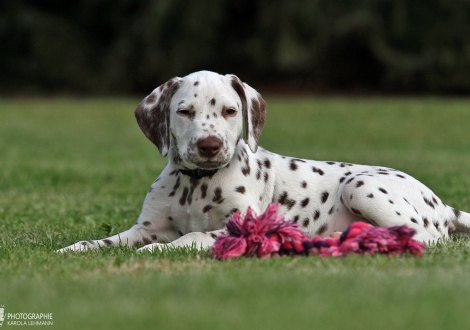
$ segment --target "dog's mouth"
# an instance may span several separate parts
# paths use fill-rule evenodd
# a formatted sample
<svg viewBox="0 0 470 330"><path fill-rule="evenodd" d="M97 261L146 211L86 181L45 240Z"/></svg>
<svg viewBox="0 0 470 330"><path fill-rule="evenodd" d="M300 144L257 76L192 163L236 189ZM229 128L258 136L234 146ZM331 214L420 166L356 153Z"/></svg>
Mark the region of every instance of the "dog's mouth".
<svg viewBox="0 0 470 330"><path fill-rule="evenodd" d="M230 160L226 160L225 158L221 159L220 157L210 159L206 158L202 158L197 155L193 157L187 158L182 158L177 154L172 157L173 162L173 166L181 169L190 170L195 170L199 169L204 170L216 170L224 167L228 164Z"/></svg>
<svg viewBox="0 0 470 330"><path fill-rule="evenodd" d="M214 170L219 169L225 166L226 164L225 162L210 160L204 160L206 161L202 161L195 163L194 164L198 167L196 168L207 170Z"/></svg>
<svg viewBox="0 0 470 330"><path fill-rule="evenodd" d="M205 157L201 155L196 151L192 150L196 148L190 148L190 150L184 153L180 154L178 148L172 149L172 155L173 165L180 169L195 170L199 169L204 170L217 170L227 166L233 156L228 152L224 150L212 157Z"/></svg>
<svg viewBox="0 0 470 330"><path fill-rule="evenodd" d="M231 158L225 153L222 152L213 157L204 157L198 154L192 155L192 157L188 157L187 162L194 166L186 166L191 168L195 167L199 169L208 170L216 170L225 167L229 163Z"/></svg>

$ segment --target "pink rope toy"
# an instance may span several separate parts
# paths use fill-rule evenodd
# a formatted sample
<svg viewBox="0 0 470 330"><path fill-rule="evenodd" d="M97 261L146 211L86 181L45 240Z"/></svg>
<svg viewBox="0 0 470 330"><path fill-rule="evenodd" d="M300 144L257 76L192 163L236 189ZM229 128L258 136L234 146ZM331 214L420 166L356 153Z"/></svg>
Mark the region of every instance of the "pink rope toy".
<svg viewBox="0 0 470 330"><path fill-rule="evenodd" d="M317 236L311 239L299 228L297 224L286 220L278 212L279 204L270 204L264 214L258 216L249 207L244 218L239 212L234 213L226 225L228 233L220 235L217 239L212 249L213 255L219 259L239 258L243 256L248 257L269 258L274 256L291 255L304 255L315 254L324 257L329 256L336 257L345 256L352 253L361 255L365 254L369 255L378 254L398 255L407 254L421 256L425 249L426 245L413 239L415 230L406 226L387 227L376 227L363 222L356 222L350 225L339 238L323 237Z"/></svg>

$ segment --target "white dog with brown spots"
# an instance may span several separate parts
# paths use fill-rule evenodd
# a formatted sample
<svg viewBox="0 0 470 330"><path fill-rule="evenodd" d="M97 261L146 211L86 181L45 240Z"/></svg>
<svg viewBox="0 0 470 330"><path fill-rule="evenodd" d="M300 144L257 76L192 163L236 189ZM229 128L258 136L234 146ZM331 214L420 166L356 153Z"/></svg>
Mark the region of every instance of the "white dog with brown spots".
<svg viewBox="0 0 470 330"><path fill-rule="evenodd" d="M251 206L259 215L272 203L278 203L285 218L296 222L309 236L320 235L324 236L343 231L354 221L365 221L377 226L390 226L407 225L417 230L415 239L431 243L453 231L470 233L470 214L455 209L442 202L431 190L409 175L390 168L356 165L347 163L315 161L280 156L258 147L258 140L265 122L266 104L260 94L233 75L222 75L202 70L182 78L174 78L160 86L142 101L135 111L138 124L144 133L157 147L163 156L169 155L169 161L160 176L151 186L145 199L142 211L135 225L127 231L105 239L82 241L61 249L62 253L69 250L80 251L118 245L142 245L142 249L151 250L165 246L184 246L196 244L199 248L211 247L233 212L238 210L243 213Z"/></svg>

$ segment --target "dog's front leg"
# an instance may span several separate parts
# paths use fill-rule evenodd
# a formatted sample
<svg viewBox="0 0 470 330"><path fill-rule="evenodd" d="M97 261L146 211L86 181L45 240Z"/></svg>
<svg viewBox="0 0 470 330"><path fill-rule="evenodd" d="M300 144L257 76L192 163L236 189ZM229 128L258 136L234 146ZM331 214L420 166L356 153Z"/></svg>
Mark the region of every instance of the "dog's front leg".
<svg viewBox="0 0 470 330"><path fill-rule="evenodd" d="M158 242L170 242L180 236L177 231L173 228L168 216L169 212L168 200L160 197L163 194L157 195L153 195L149 193L145 199L142 211L136 224L128 230L116 235L107 238L96 240L87 240L81 241L61 249L57 252L78 251L84 251L108 247L127 246L131 247L136 246L143 246Z"/></svg>
<svg viewBox="0 0 470 330"><path fill-rule="evenodd" d="M145 232L142 232L141 228L137 224L128 230L121 233L104 239L80 241L76 243L61 249L56 252L78 251L81 252L89 250L98 249L102 247L114 247L122 245L125 246L143 245L148 244L152 242L147 236Z"/></svg>

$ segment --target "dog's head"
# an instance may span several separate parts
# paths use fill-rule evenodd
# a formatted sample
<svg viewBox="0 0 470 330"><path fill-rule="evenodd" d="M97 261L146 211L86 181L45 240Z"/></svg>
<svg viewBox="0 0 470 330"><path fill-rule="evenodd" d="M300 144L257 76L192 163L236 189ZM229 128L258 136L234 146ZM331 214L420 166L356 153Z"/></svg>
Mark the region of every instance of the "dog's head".
<svg viewBox="0 0 470 330"><path fill-rule="evenodd" d="M170 153L170 160L176 168L185 169L215 169L223 167L230 162L234 154L237 143L241 138L245 126L245 138L251 150L256 153L258 140L265 122L266 104L261 95L248 85L243 83L234 75L221 75L207 71L200 71L181 78L177 77L170 80L157 88L141 102L135 111L135 116L140 127L149 140L155 144L163 157Z"/></svg>

